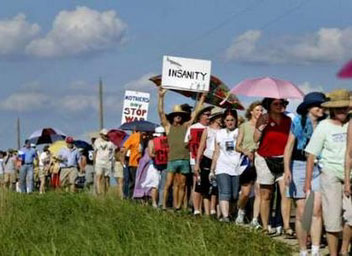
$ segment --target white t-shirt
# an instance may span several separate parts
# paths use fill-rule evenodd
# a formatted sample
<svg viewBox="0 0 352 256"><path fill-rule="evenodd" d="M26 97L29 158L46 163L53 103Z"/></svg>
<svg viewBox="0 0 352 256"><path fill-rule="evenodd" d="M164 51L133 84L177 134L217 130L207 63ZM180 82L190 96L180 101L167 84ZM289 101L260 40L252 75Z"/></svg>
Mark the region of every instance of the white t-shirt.
<svg viewBox="0 0 352 256"><path fill-rule="evenodd" d="M45 152L43 152L40 154L39 161L39 167L44 167L46 161L48 161L48 159L49 155Z"/></svg>
<svg viewBox="0 0 352 256"><path fill-rule="evenodd" d="M217 131L216 136L216 144L220 145L220 150L218 160L217 158L215 173L216 175L221 174L227 174L233 176L237 176L241 174L238 167L240 160L240 156L241 154L237 152L235 148L238 135L238 129L232 130L234 131L229 131L225 128Z"/></svg>
<svg viewBox="0 0 352 256"><path fill-rule="evenodd" d="M207 129L206 148L204 151L204 156L211 159L213 158L213 155L215 147L215 143L216 135L218 130L209 127L205 128Z"/></svg>
<svg viewBox="0 0 352 256"><path fill-rule="evenodd" d="M344 170L345 154L347 142L347 132L348 122L342 126L334 124L331 119L327 119L320 122L314 131L312 136L305 150L307 152L316 156L320 156L319 164L322 164L322 171L328 171L333 172L333 174L342 180L344 179Z"/></svg>
<svg viewBox="0 0 352 256"><path fill-rule="evenodd" d="M187 130L184 141L185 143L189 143L191 135L191 129L205 129L207 126L204 125L198 122L199 123L196 123L190 126ZM191 165L195 165L195 158L193 158L191 152L190 155L190 163Z"/></svg>
<svg viewBox="0 0 352 256"><path fill-rule="evenodd" d="M116 146L111 142L110 141L106 141L101 138L97 138L94 144L94 150L96 154L96 160L95 164L98 165L113 165L111 164L115 161L114 158L114 154Z"/></svg>

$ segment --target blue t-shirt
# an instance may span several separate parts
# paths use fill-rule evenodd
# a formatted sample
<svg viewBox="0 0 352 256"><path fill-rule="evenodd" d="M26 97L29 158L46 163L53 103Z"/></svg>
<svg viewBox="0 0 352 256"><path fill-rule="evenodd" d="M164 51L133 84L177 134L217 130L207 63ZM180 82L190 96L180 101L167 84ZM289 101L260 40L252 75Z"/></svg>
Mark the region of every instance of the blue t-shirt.
<svg viewBox="0 0 352 256"><path fill-rule="evenodd" d="M19 155L22 161L22 164L33 164L34 160L37 156L36 150L32 148L25 148L27 147L23 148L19 151Z"/></svg>
<svg viewBox="0 0 352 256"><path fill-rule="evenodd" d="M304 127L302 127L302 116L298 115L292 120L291 125L291 130L290 128L291 133L295 136L297 141L297 145L296 149L299 150L304 150L309 141L312 136L313 132L313 126L312 122L309 117L306 118L306 122Z"/></svg>

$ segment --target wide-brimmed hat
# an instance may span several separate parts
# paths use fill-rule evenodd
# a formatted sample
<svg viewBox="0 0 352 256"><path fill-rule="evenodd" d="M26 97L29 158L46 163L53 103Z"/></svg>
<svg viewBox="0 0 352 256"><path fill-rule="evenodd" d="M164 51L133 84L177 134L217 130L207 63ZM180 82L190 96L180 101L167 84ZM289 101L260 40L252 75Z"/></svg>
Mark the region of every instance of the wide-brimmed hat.
<svg viewBox="0 0 352 256"><path fill-rule="evenodd" d="M320 92L311 92L304 96L303 102L298 106L296 111L297 111L298 114L303 115L307 113L309 108L313 106L319 106L323 103L327 101L326 95Z"/></svg>
<svg viewBox="0 0 352 256"><path fill-rule="evenodd" d="M337 89L328 94L327 93L327 97L328 101L327 101L321 105L322 107L329 108L338 108L349 107L351 106L350 93L345 89Z"/></svg>
<svg viewBox="0 0 352 256"><path fill-rule="evenodd" d="M211 121L216 118L222 116L223 114L224 113L222 108L218 107L214 107L211 111L210 121L211 119Z"/></svg>
<svg viewBox="0 0 352 256"><path fill-rule="evenodd" d="M209 111L210 111L215 107L213 106L203 106L198 112L196 115L195 121L196 120L198 121L201 115L206 112Z"/></svg>
<svg viewBox="0 0 352 256"><path fill-rule="evenodd" d="M181 116L183 121L185 122L190 120L190 116L191 114L183 109L182 109L181 105L174 105L172 111L172 112L167 115L166 116L170 123L174 122L173 121L173 119L176 115L180 115Z"/></svg>

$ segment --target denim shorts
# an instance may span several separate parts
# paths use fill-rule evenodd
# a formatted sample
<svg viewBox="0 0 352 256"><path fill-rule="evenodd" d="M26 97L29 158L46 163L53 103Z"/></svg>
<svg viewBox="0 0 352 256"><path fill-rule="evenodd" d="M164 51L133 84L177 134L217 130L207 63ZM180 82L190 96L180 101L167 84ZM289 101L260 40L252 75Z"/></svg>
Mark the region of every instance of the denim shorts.
<svg viewBox="0 0 352 256"><path fill-rule="evenodd" d="M233 176L226 174L217 174L216 177L218 186L219 196L219 200L225 201L229 201L234 200L238 198L240 184L239 183L239 176Z"/></svg>
<svg viewBox="0 0 352 256"><path fill-rule="evenodd" d="M288 189L288 197L298 199L302 199L306 197L304 190L305 185L306 173L306 162L304 161L293 161L291 165L292 177L292 181ZM320 182L320 176L321 172L320 168L316 165L314 165L314 166L311 183L311 191L315 192L319 192Z"/></svg>
<svg viewBox="0 0 352 256"><path fill-rule="evenodd" d="M188 160L173 160L168 162L167 169L168 172L176 173L180 173L185 175L190 173L190 161Z"/></svg>

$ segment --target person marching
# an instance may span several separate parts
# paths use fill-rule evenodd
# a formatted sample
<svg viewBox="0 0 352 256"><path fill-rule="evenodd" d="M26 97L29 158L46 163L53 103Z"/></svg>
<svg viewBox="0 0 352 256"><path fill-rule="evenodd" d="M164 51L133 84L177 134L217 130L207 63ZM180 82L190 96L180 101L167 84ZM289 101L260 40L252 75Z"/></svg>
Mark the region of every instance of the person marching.
<svg viewBox="0 0 352 256"><path fill-rule="evenodd" d="M110 180L110 176L112 173L115 160L114 158L115 150L115 145L109 140L108 135L108 130L103 128L100 132L100 137L95 140L93 148L94 148L94 159L95 167L94 167L96 175L96 191L98 195L106 194L109 188Z"/></svg>
<svg viewBox="0 0 352 256"><path fill-rule="evenodd" d="M314 165L316 158L320 156L319 162L322 166L322 172L320 176L320 190L322 199L323 221L327 235L327 239L330 255L334 256L338 255L338 245L339 233L343 230L343 238L340 255L348 255L348 248L350 243L352 219L352 212L348 210L350 207L345 208L343 201L343 195L344 181L347 194L350 187L350 173L344 174L345 158L347 140L348 112L351 103L348 90L340 89L334 91L327 95L329 100L320 106L329 109L329 118L320 122L314 132L305 150L308 154L307 161L307 175L305 185L305 191L308 195L312 190L312 178L314 174ZM342 219L342 213L344 208L344 222Z"/></svg>
<svg viewBox="0 0 352 256"><path fill-rule="evenodd" d="M152 164L150 164L147 171L147 175L144 182L143 182L142 186L151 190L152 204L153 207L156 208L158 207L158 197L161 201L163 193L160 193L163 189L161 182L162 174L166 170L167 166L167 158L169 150L168 141L165 133L165 129L162 127L157 127L153 135L153 139L149 140L148 145L148 152L149 156L152 160ZM159 190L159 195L157 194Z"/></svg>
<svg viewBox="0 0 352 256"><path fill-rule="evenodd" d="M233 109L227 109L222 116L226 127L216 132L215 147L213 155L210 174L208 179L212 180L215 175L217 181L219 193L220 209L222 217L221 221L229 222L230 210L230 204L238 198L239 182L239 175L240 175L238 167L240 158L240 154L235 150L236 142L238 136L237 121L237 111Z"/></svg>
<svg viewBox="0 0 352 256"><path fill-rule="evenodd" d="M13 191L15 190L16 178L17 175L16 174L17 170L16 165L17 160L16 151L12 149L8 149L7 154L3 162L4 170L4 184L5 188L9 189L9 190Z"/></svg>
<svg viewBox="0 0 352 256"><path fill-rule="evenodd" d="M257 143L255 143L253 137L257 121L263 112L263 108L260 101L254 101L249 107L246 112L246 117L248 121L240 125L239 130L239 134L237 140L236 146L236 150L246 157L247 157L249 161L249 165L241 175L240 178L241 189L241 193L240 197L238 201L238 215L236 219L237 224L244 224L245 208L252 190L252 186L255 186L255 199L253 207L253 218L251 222L251 226L255 228L261 227L258 221L260 205L260 200L259 185L256 181L256 172L254 164L254 155L257 148Z"/></svg>
<svg viewBox="0 0 352 256"><path fill-rule="evenodd" d="M307 159L304 150L318 124L325 116L321 104L325 102L326 98L324 94L319 92L313 92L306 95L302 103L298 106L297 111L299 115L294 118L292 122L289 137L285 148L284 159L285 174L284 175L285 182L289 189L289 197L293 198L296 202L296 208L295 229L300 249L300 256L307 256L307 234L302 227L302 220L306 195L304 191L306 176ZM320 241L322 229L321 206L321 196L319 190L320 169L318 165L314 163L314 167L312 177L312 192L315 192L314 199L314 211L311 230L312 246L312 255L319 255Z"/></svg>
<svg viewBox="0 0 352 256"><path fill-rule="evenodd" d="M168 163L167 170L168 172L164 188L163 201L163 209L166 209L166 206L168 198L168 191L173 184L173 208L180 211L185 194L186 177L190 173L189 158L189 153L184 142L185 135L188 128L194 121L198 110L205 100L205 93L203 93L195 109L191 114L182 109L180 105L175 105L172 112L170 114L166 115L164 111L164 97L167 91L159 86L158 103L158 111L162 126L164 127L167 135L170 150L168 156Z"/></svg>
<svg viewBox="0 0 352 256"><path fill-rule="evenodd" d="M209 118L210 125L204 129L200 142L195 163L194 170L194 174L196 177L200 177L200 182L197 182L195 186L195 192L199 193L203 199L204 212L206 216L212 215L212 216L216 215L217 196L218 190L214 183L215 180L209 180L209 175L214 151L216 134L218 130L220 130L222 126L222 120L223 110L217 107L211 110L211 114Z"/></svg>
<svg viewBox="0 0 352 256"><path fill-rule="evenodd" d="M68 148L64 148L60 150L57 157L55 157L60 163L60 181L61 187L66 189L66 191L74 192L76 191L75 186L75 182L78 175L78 169L80 166L80 155L79 151L74 145L74 139L71 137L66 137L65 141Z"/></svg>
<svg viewBox="0 0 352 256"><path fill-rule="evenodd" d="M51 157L48 144L45 147L44 145L43 152L40 154L39 159L39 176L40 182L39 193L42 194L45 192L45 188L46 178L49 173L49 172Z"/></svg>
<svg viewBox="0 0 352 256"><path fill-rule="evenodd" d="M215 107L211 106L206 106L201 109L198 113L196 117L197 123L190 126L187 130L185 138L185 143L188 144L189 149L190 153L190 160L191 170L193 173L193 190L192 188L193 199L194 215L200 215L201 205L202 205L201 200L202 202L201 194L194 190L197 183L200 183L200 178L199 174L194 171L195 164L195 160L197 156L199 146L203 131L209 124L209 118L211 114L211 110Z"/></svg>
<svg viewBox="0 0 352 256"><path fill-rule="evenodd" d="M25 145L18 153L22 163L19 175L19 181L21 193L32 193L33 191L34 175L34 162L37 158L37 154L35 149L31 147L30 141L26 140Z"/></svg>
<svg viewBox="0 0 352 256"><path fill-rule="evenodd" d="M258 119L254 133L254 142L259 143L259 147L255 155L255 166L257 173L257 180L260 185L260 194L261 198L260 209L260 213L263 229L265 233L269 234L268 224L270 213L270 203L273 193L275 183L278 182L280 188L281 200L281 211L283 219L284 228L284 232L287 238L294 237L294 233L289 224L290 212L290 202L286 195L286 187L283 177L284 171L283 156L289 133L291 124L291 119L283 113L288 102L282 99L264 98L261 105L266 109L268 113L261 115Z"/></svg>

